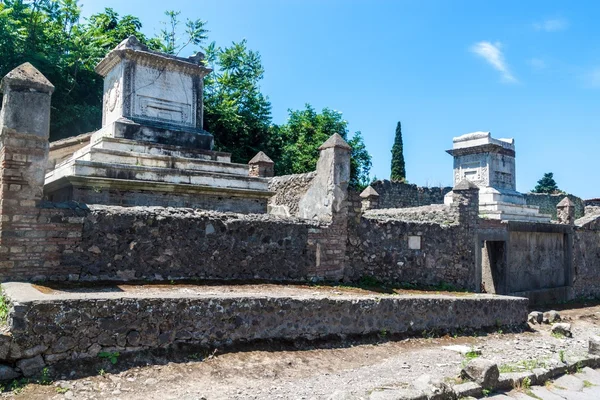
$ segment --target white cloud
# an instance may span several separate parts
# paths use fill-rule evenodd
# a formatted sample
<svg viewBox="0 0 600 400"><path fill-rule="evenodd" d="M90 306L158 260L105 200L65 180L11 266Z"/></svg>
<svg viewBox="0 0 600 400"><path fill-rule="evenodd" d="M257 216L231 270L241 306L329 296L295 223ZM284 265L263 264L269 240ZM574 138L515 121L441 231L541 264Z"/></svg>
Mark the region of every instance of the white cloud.
<svg viewBox="0 0 600 400"><path fill-rule="evenodd" d="M554 32L564 30L568 28L569 24L567 20L560 18L554 19L547 19L543 21L534 23L533 26L535 30L549 32Z"/></svg>
<svg viewBox="0 0 600 400"><path fill-rule="evenodd" d="M511 83L517 82L517 80L510 71L504 59L504 56L501 50L501 42L492 43L487 41L481 41L471 47L471 51L481 57L495 69L501 73L502 79L504 82Z"/></svg>
<svg viewBox="0 0 600 400"><path fill-rule="evenodd" d="M533 69L537 70L541 70L546 68L547 66L546 62L542 59L536 58L532 58L526 61Z"/></svg>

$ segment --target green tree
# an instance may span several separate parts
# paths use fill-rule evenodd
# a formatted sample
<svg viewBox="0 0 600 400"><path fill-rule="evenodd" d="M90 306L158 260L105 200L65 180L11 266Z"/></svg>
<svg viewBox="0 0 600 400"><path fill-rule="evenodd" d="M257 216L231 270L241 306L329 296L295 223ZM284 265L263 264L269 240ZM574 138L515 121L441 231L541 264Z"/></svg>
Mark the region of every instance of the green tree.
<svg viewBox="0 0 600 400"><path fill-rule="evenodd" d="M558 187L553 177L553 172L549 172L544 174L544 176L538 181L536 187L531 191L534 193L546 193L550 194L563 192L558 189Z"/></svg>
<svg viewBox="0 0 600 400"><path fill-rule="evenodd" d="M224 48L217 47L214 42L205 48L208 63L214 71L205 78L205 102L204 125L206 130L214 134L215 138L215 149L232 153L232 161L246 163L259 151L264 151L276 161L278 151L272 151L277 145L271 138L273 131L271 127L271 105L267 97L260 92L260 82L263 77L264 71L259 53L248 49L246 39Z"/></svg>
<svg viewBox="0 0 600 400"><path fill-rule="evenodd" d="M106 53L129 35L134 34L144 42L145 38L140 32L141 24L137 18L130 16L120 18L111 8L102 13L94 15L85 23L80 22L80 7L77 0L2 0L0 6L0 77L24 62L29 61L45 75L55 86L52 102L50 139L54 140L97 129L101 126L102 80L94 71L95 65Z"/></svg>
<svg viewBox="0 0 600 400"><path fill-rule="evenodd" d="M193 20L187 19L185 23L185 36L178 38L178 27L181 23L178 17L181 13L178 11L169 10L164 13L170 20L161 23L165 26L161 31L153 44L156 44L155 49L164 53L177 55L186 47L191 44L199 46L208 39L207 35L209 31L205 29L206 22L199 19ZM183 39L183 43L179 42Z"/></svg>
<svg viewBox="0 0 600 400"><path fill-rule="evenodd" d="M287 123L277 127L274 140L281 144L281 153L275 165L277 175L311 172L315 170L319 155L319 147L334 133L340 134L352 148L351 159L351 174L350 185L357 189L368 185L371 165L371 157L365 147L361 133L357 131L352 138L348 139L347 121L343 119L342 113L325 107L319 114L307 103L304 110L289 110L289 115Z"/></svg>
<svg viewBox="0 0 600 400"><path fill-rule="evenodd" d="M392 152L391 169L391 181L395 181L404 182L406 178L405 164L403 152L403 142L401 128L401 122L399 121L396 128L394 144L391 151Z"/></svg>

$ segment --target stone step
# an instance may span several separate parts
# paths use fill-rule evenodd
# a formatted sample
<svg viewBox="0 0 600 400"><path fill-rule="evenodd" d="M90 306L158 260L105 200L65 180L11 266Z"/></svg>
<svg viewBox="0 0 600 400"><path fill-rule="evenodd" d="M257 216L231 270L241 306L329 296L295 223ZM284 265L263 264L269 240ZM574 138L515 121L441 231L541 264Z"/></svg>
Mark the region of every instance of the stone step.
<svg viewBox="0 0 600 400"><path fill-rule="evenodd" d="M166 145L157 143L143 142L119 138L105 137L99 138L91 143L92 147L103 149L155 155L162 155L166 156L210 160L229 163L231 162L231 154L229 153L198 149L180 147L178 146Z"/></svg>
<svg viewBox="0 0 600 400"><path fill-rule="evenodd" d="M94 147L90 147L73 156L79 160L111 164L139 166L157 168L166 168L182 170L187 170L226 174L242 176L248 177L248 165L192 158L177 157L165 155L156 155L144 153L132 152Z"/></svg>
<svg viewBox="0 0 600 400"><path fill-rule="evenodd" d="M497 210L493 211L488 211L479 209L479 217L487 219L493 219L505 221L517 221L528 222L547 223L551 223L551 218L549 215L541 214L520 214Z"/></svg>
<svg viewBox="0 0 600 400"><path fill-rule="evenodd" d="M143 166L119 164L113 164L102 162L87 161L80 159L70 159L59 166L53 171L46 174L46 185L51 183L63 177L74 176L92 177L157 182L206 186L221 188L244 189L264 191L268 191L268 179L214 172Z"/></svg>

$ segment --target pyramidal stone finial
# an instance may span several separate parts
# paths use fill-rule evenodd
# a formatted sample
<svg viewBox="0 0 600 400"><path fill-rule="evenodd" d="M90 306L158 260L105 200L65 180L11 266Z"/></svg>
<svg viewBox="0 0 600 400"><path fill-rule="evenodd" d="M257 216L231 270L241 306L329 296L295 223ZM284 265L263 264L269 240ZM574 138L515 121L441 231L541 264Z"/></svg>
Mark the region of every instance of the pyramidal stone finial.
<svg viewBox="0 0 600 400"><path fill-rule="evenodd" d="M40 92L51 93L54 91L54 85L38 70L34 66L28 62L27 62L20 65L11 71L2 79L1 85L1 89L4 93L9 88L29 88Z"/></svg>
<svg viewBox="0 0 600 400"><path fill-rule="evenodd" d="M142 51L149 51L148 47L141 43L135 36L131 35L126 39L122 41L119 45L117 45L116 49L128 49Z"/></svg>
<svg viewBox="0 0 600 400"><path fill-rule="evenodd" d="M260 151L247 163L250 164L265 163L274 164L274 162L262 151Z"/></svg>
<svg viewBox="0 0 600 400"><path fill-rule="evenodd" d="M557 207L575 207L575 204L569 197L565 197L564 199L560 201L557 205Z"/></svg>
<svg viewBox="0 0 600 400"><path fill-rule="evenodd" d="M349 150L351 150L351 148L347 143L342 137L342 136L337 133L335 133L324 142L319 148L319 150L323 150L329 148L341 148Z"/></svg>
<svg viewBox="0 0 600 400"><path fill-rule="evenodd" d="M378 197L380 196L378 192L371 186L369 186L363 190L360 194L360 196L361 198Z"/></svg>
<svg viewBox="0 0 600 400"><path fill-rule="evenodd" d="M478 189L478 186L476 185L472 182L466 179L464 179L458 183L453 189L453 191L461 190Z"/></svg>

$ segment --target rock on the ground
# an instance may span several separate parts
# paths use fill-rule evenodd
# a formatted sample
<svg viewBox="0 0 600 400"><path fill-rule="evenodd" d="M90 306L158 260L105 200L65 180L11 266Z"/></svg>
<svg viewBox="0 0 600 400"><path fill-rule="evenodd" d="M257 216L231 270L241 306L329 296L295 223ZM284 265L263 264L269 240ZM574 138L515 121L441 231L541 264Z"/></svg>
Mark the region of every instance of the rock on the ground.
<svg viewBox="0 0 600 400"><path fill-rule="evenodd" d="M450 397L453 392L451 387L446 383L438 379L434 378L433 379L431 375L425 374L416 379L412 384L415 389L426 394L428 399L434 400L439 398L442 399L446 399Z"/></svg>
<svg viewBox="0 0 600 400"><path fill-rule="evenodd" d="M588 351L589 354L598 355L600 355L600 336L593 336L589 338Z"/></svg>
<svg viewBox="0 0 600 400"><path fill-rule="evenodd" d="M571 326L571 324L567 323L557 323L552 326L551 331L554 334L558 334L562 335L566 337L572 337Z"/></svg>
<svg viewBox="0 0 600 400"><path fill-rule="evenodd" d="M553 310L551 310L544 313L543 314L543 322L548 324L553 323L557 321L561 321L561 319L560 315L557 311Z"/></svg>
<svg viewBox="0 0 600 400"><path fill-rule="evenodd" d="M4 365L0 365L0 381L5 381L12 380L17 378L21 375L15 371L12 367Z"/></svg>
<svg viewBox="0 0 600 400"><path fill-rule="evenodd" d="M497 386L500 373L497 365L491 361L478 358L470 361L461 372L462 376L470 379L476 382L484 388L489 389Z"/></svg>
<svg viewBox="0 0 600 400"><path fill-rule="evenodd" d="M541 324L543 321L543 313L539 311L532 311L528 316L528 322L535 324Z"/></svg>

